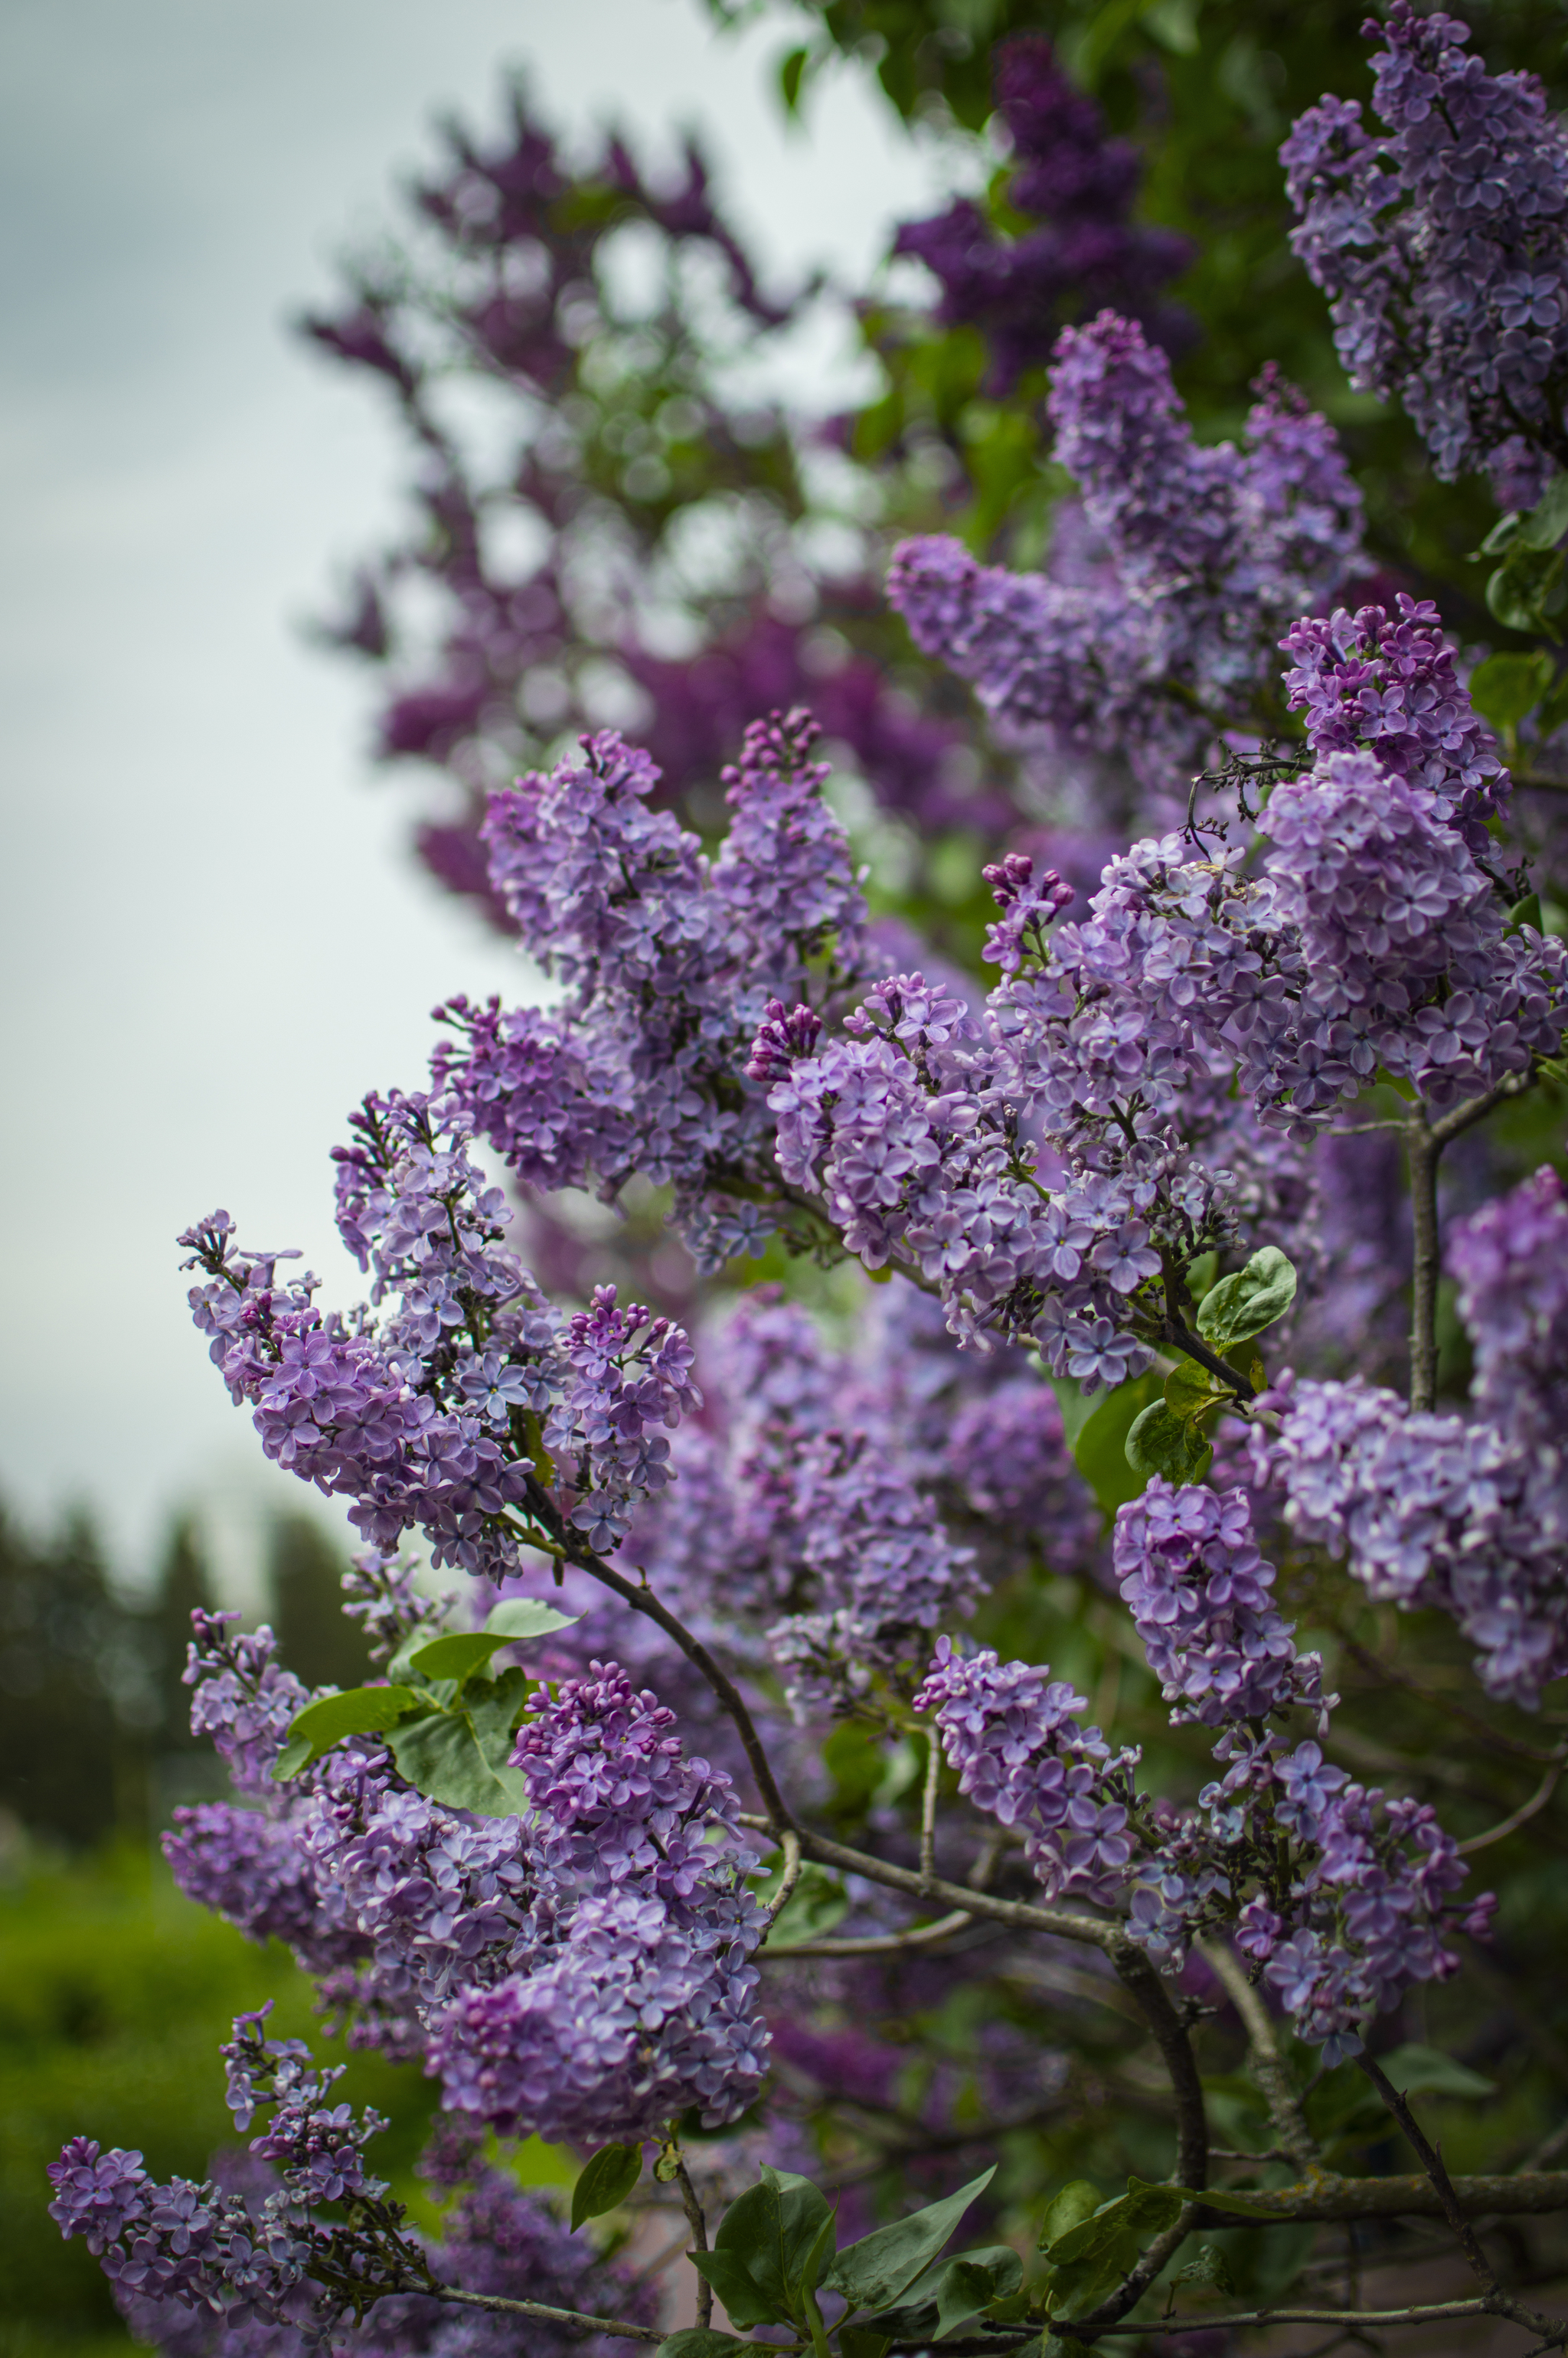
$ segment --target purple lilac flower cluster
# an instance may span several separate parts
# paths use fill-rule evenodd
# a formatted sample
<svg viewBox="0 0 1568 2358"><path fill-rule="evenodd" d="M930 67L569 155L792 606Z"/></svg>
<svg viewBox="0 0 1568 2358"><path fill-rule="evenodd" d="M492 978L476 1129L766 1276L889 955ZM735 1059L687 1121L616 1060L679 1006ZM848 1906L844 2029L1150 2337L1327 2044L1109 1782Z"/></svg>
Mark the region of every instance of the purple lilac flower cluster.
<svg viewBox="0 0 1568 2358"><path fill-rule="evenodd" d="M738 1842L729 1779L702 1761L683 1759L672 1714L635 1690L615 1664L595 1664L590 1680L564 1683L555 1705L522 1732L514 1759L525 1777L541 1827L539 1858L553 1912L571 1898L565 1937L549 1938L542 1896L529 1966L481 1989L469 1981L444 2010L430 2047L448 2105L519 2134L532 2130L582 2145L651 2134L694 2104L710 2124L732 2120L754 2097L766 2066L767 2034L754 2006L759 1974L751 1960L764 1927L745 1881L757 1857Z"/></svg>
<svg viewBox="0 0 1568 2358"><path fill-rule="evenodd" d="M1108 311L1087 327L1065 330L1056 349L1050 405L1058 458L1080 484L1086 518L1105 546L1107 565L1087 579L1012 573L979 564L956 540L907 541L893 553L887 590L918 645L972 683L990 719L1008 740L1042 742L1058 753L1123 750L1147 794L1181 796L1217 731L1267 724L1280 633L1295 616L1318 611L1358 561L1361 505L1331 428L1272 375L1263 381L1241 445L1197 445L1173 388L1167 359L1130 321Z"/></svg>
<svg viewBox="0 0 1568 2358"><path fill-rule="evenodd" d="M1465 48L1471 31L1457 18L1394 0L1386 22L1366 27L1381 45L1374 59L1375 109L1385 134L1368 135L1359 103L1330 96L1301 116L1281 151L1299 222L1292 241L1316 284L1330 295L1338 350L1354 384L1401 401L1429 446L1440 478L1487 468L1505 505L1533 506L1550 469L1565 461L1561 380L1568 356L1568 138L1533 74L1491 75Z"/></svg>
<svg viewBox="0 0 1568 2358"><path fill-rule="evenodd" d="M1188 241L1167 230L1137 224L1130 217L1141 173L1138 153L1128 142L1108 138L1100 109L1063 74L1047 39L1025 34L999 44L993 63L998 114L1012 143L1006 201L1015 212L1039 218L1044 225L1004 238L971 200L959 199L938 217L901 224L892 250L925 263L944 289L935 317L945 328L973 326L985 336L990 357L989 389L1005 395L1023 371L1046 360L1063 318L1109 308L1143 322L1158 342L1174 348L1191 330L1184 312L1159 300L1160 290L1192 258Z"/></svg>
<svg viewBox="0 0 1568 2358"><path fill-rule="evenodd" d="M601 1288L591 1311L562 1319L501 1240L512 1212L470 1160L461 1122L443 1122L428 1098L370 1098L355 1120L356 1143L338 1151L339 1230L373 1280L372 1303L395 1303L378 1322L363 1310L346 1319L316 1307L314 1278L284 1289L276 1282L276 1259L240 1252L228 1215L220 1212L181 1238L208 1280L190 1293L192 1310L235 1401L250 1402L266 1455L323 1488L351 1498L351 1519L377 1551L391 1551L411 1527L427 1532L438 1560L503 1577L517 1564L518 1523L547 1450L570 1518L600 1547L614 1545L628 1523L632 1500L667 1481L667 1432L698 1403L682 1331Z"/></svg>
<svg viewBox="0 0 1568 2358"><path fill-rule="evenodd" d="M1566 1670L1563 1556L1568 1541L1568 1499L1558 1445L1515 1439L1496 1425L1451 1414L1410 1412L1396 1395L1354 1378L1346 1382L1303 1382L1278 1388L1283 1413L1277 1434L1253 1436L1259 1475L1283 1490L1287 1520L1301 1538L1346 1556L1350 1572L1373 1596L1408 1606L1433 1604L1449 1612L1476 1650L1476 1671L1494 1695L1530 1705L1543 1684Z"/></svg>
<svg viewBox="0 0 1568 2358"><path fill-rule="evenodd" d="M820 799L827 766L808 759L816 724L800 711L750 729L739 766L725 773L733 821L712 862L670 814L646 806L657 774L648 758L609 732L585 741L584 759L493 797L486 827L493 879L524 944L568 992L558 1010L477 1011L456 1000L444 1011L462 1040L436 1056L436 1084L531 1186L595 1184L609 1200L634 1171L676 1188L677 1221L702 1261L759 1245L771 1223L747 1193L770 1178L762 1096L741 1074L771 1000L797 1005L835 988L858 966L864 906L842 830ZM741 1189L716 1195L710 1182L716 1168L742 1182Z"/></svg>
<svg viewBox="0 0 1568 2358"><path fill-rule="evenodd" d="M1458 1961L1443 1944L1466 1870L1431 1808L1351 1784L1312 1737L1294 1745L1271 1722L1295 1706L1314 1710L1321 1736L1335 1699L1323 1695L1319 1659L1302 1655L1271 1596L1275 1570L1260 1558L1245 1492L1173 1487L1158 1476L1117 1516L1114 1555L1120 1587L1177 1723L1189 1718L1221 1731L1214 1753L1223 1771L1185 1814L1153 1808L1136 1790L1137 1751L1112 1756L1098 1730L1079 1725L1083 1700L1043 1668L1002 1662L989 1650L964 1660L944 1639L915 1707L931 1711L962 1790L1002 1823L1025 1827L1029 1859L1049 1897L1079 1895L1107 1909L1128 1903L1127 1930L1162 1968L1177 1969L1198 1931L1225 1926L1262 1970L1305 2039L1323 2045L1329 2063L1358 2049L1360 2023L1392 2006L1412 1983L1449 1975ZM1484 1932L1493 1901L1470 1903L1465 1929Z"/></svg>
<svg viewBox="0 0 1568 2358"><path fill-rule="evenodd" d="M1004 1825L1023 1827L1028 1861L1049 1898L1071 1895L1109 1908L1125 1885L1135 1845L1128 1825L1131 1779L1141 1756L1132 1749L1113 1756L1098 1727L1084 1728L1076 1716L1087 1704L1066 1682L1051 1681L1049 1668L1001 1662L992 1649L963 1658L945 1637L937 1641L933 1668L914 1698L914 1709L933 1712L947 1762L959 1772L959 1790Z"/></svg>
<svg viewBox="0 0 1568 2358"><path fill-rule="evenodd" d="M1475 709L1456 674L1454 654L1434 605L1400 593L1395 618L1380 606L1298 621L1281 644L1293 661L1284 678L1288 704L1303 711L1309 741L1316 753L1361 749L1374 752L1383 767L1431 791L1477 858L1485 854L1489 840L1483 824L1505 806L1510 784L1491 730Z"/></svg>
<svg viewBox="0 0 1568 2358"><path fill-rule="evenodd" d="M317 2216L327 2205L370 2216L380 2226L395 2226L397 2213L385 2204L386 2183L365 2173L362 2148L385 2120L369 2108L357 2120L351 2107L327 2102L343 2067L318 2070L302 2042L267 2039L263 2028L267 2009L234 2019L232 2039L222 2050L228 2066L228 2104L242 2132L263 2106L272 2116L251 2150L278 2169L278 2185L254 2216L242 2196L223 2193L212 2181L153 2183L138 2153L102 2149L88 2138L71 2139L49 2172L57 2192L49 2212L67 2238L81 2234L124 2302L175 2304L237 2328L265 2324L292 2327L311 2345L329 2339L335 2321L361 2300L397 2286L376 2241L362 2244L354 2291L331 2287L327 2267L337 2231Z"/></svg>

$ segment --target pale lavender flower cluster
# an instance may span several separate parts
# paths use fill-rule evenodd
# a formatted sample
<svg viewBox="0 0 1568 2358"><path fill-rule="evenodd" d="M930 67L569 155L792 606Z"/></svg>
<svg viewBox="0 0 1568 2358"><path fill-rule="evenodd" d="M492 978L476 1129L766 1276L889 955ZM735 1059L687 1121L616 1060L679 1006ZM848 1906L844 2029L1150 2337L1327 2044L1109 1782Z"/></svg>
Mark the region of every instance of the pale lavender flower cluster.
<svg viewBox="0 0 1568 2358"><path fill-rule="evenodd" d="M1381 137L1365 130L1360 104L1330 96L1301 116L1281 151L1299 222L1292 241L1316 284L1330 295L1337 347L1354 384L1400 400L1428 444L1440 478L1487 468L1508 506L1532 506L1551 468L1565 462L1561 381L1568 357L1568 139L1536 76L1514 71L1493 77L1465 49L1470 29L1457 18L1394 0L1386 22L1366 27L1382 45L1372 61Z"/></svg>
<svg viewBox="0 0 1568 2358"><path fill-rule="evenodd" d="M1316 753L1359 749L1374 752L1382 766L1430 790L1478 858L1489 843L1483 824L1505 806L1511 782L1498 756L1494 734L1475 709L1456 674L1454 657L1435 605L1399 593L1395 618L1378 606L1297 621L1281 644L1293 662L1284 676L1288 704L1303 710L1309 741Z"/></svg>
<svg viewBox="0 0 1568 2358"><path fill-rule="evenodd" d="M1457 1282L1459 1314L1472 1341L1475 1369L1471 1394L1478 1414L1556 1472L1568 1418L1568 1196L1556 1172L1547 1167L1454 1226L1447 1247L1447 1268Z"/></svg>
<svg viewBox="0 0 1568 2358"><path fill-rule="evenodd" d="M1303 1382L1281 1390L1281 1422L1275 1436L1253 1435L1259 1475L1284 1491L1286 1519L1301 1538L1346 1555L1349 1570L1373 1596L1403 1605L1432 1604L1449 1612L1476 1650L1476 1671L1492 1694L1530 1705L1546 1682L1568 1670L1568 1595L1563 1568L1568 1542L1568 1495L1558 1443L1451 1414L1410 1412L1396 1395L1355 1379L1347 1382Z"/></svg>
<svg viewBox="0 0 1568 2358"><path fill-rule="evenodd" d="M276 1256L252 1257L237 1249L229 1216L219 1213L181 1238L209 1281L191 1292L191 1308L235 1401L250 1402L266 1455L321 1487L351 1498L351 1519L377 1551L390 1552L411 1527L427 1533L437 1560L503 1578L518 1563L514 1517L537 1480L540 1432L558 1473L557 1502L599 1547L613 1546L627 1526L633 1500L668 1480L666 1432L697 1403L683 1334L601 1288L591 1311L564 1320L500 1240L512 1213L470 1161L461 1123L443 1124L427 1098L370 1098L355 1120L357 1143L339 1152L339 1225L347 1243L373 1276L373 1302L395 1301L378 1322L363 1311L348 1319L315 1307L313 1278L287 1289L276 1284Z"/></svg>
<svg viewBox="0 0 1568 2358"><path fill-rule="evenodd" d="M1004 1825L1022 1827L1029 1863L1049 1898L1066 1895L1110 1907L1121 1894L1135 1848L1128 1808L1137 1750L1113 1755L1098 1727L1084 1727L1076 1716L1087 1704L1066 1682L1050 1680L1049 1668L1001 1662L991 1649L963 1658L945 1637L938 1640L932 1670L914 1698L914 1709L932 1712L949 1765L959 1772L959 1790Z"/></svg>
<svg viewBox="0 0 1568 2358"><path fill-rule="evenodd" d="M493 796L486 828L493 880L525 945L568 993L559 1009L504 1014L454 1000L443 1012L462 1041L437 1052L436 1083L532 1186L594 1184L610 1199L635 1170L676 1190L678 1221L700 1260L723 1259L764 1236L768 1218L742 1192L716 1195L709 1182L717 1170L756 1185L769 1176L762 1094L740 1076L772 999L792 1006L819 996L858 963L864 906L841 827L820 799L827 767L809 759L816 724L801 711L752 725L738 767L725 773L733 821L714 860L670 814L646 806L658 773L611 731L585 741L583 759Z"/></svg>
<svg viewBox="0 0 1568 2358"><path fill-rule="evenodd" d="M956 540L908 541L894 552L887 590L919 647L970 681L991 720L1008 740L1100 755L1119 744L1147 792L1182 795L1217 731L1258 723L1271 689L1279 634L1295 615L1317 611L1357 565L1361 527L1359 501L1331 429L1271 375L1261 383L1242 445L1199 446L1181 408L1164 356L1131 323L1108 311L1087 327L1065 330L1056 349L1050 406L1058 458L1080 483L1085 514L1108 552L1102 577L1085 580L1018 574L979 565Z"/></svg>

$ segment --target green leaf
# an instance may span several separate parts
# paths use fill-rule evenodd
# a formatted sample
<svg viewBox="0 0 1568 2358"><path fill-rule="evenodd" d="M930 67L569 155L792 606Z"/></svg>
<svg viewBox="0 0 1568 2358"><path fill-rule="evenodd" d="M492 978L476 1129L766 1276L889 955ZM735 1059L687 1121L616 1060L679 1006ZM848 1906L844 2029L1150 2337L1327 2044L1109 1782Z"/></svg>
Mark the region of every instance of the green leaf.
<svg viewBox="0 0 1568 2358"><path fill-rule="evenodd" d="M1496 2094L1497 2084L1438 2050L1413 2041L1378 2060L1385 2075L1401 2094L1428 2093L1476 2098Z"/></svg>
<svg viewBox="0 0 1568 2358"><path fill-rule="evenodd" d="M584 2167L573 2189L570 2210L571 2231L617 2207L636 2184L642 2170L642 2145L610 2143L597 2150Z"/></svg>
<svg viewBox="0 0 1568 2358"><path fill-rule="evenodd" d="M780 61L778 69L779 88L786 114L793 117L798 115L802 83L810 61L810 50L805 47L797 47L785 54Z"/></svg>
<svg viewBox="0 0 1568 2358"><path fill-rule="evenodd" d="M768 1937L769 1952L775 1952L828 1933L848 1911L850 1899L841 1882L822 1867L809 1865L803 1868L794 1891Z"/></svg>
<svg viewBox="0 0 1568 2358"><path fill-rule="evenodd" d="M577 1622L582 1616L567 1614L544 1601L523 1597L504 1599L491 1611L484 1625L485 1635L498 1635L513 1642L546 1634Z"/></svg>
<svg viewBox="0 0 1568 2358"><path fill-rule="evenodd" d="M891 2337L864 2327L844 2326L839 2329L838 2339L841 2358L883 2358Z"/></svg>
<svg viewBox="0 0 1568 2358"><path fill-rule="evenodd" d="M1106 1395L1100 1390L1089 1395L1074 1379L1052 1377L1047 1379L1058 1403L1063 1422L1065 1442L1070 1453L1075 1448L1079 1436L1087 1422L1105 1403Z"/></svg>
<svg viewBox="0 0 1568 2358"><path fill-rule="evenodd" d="M1163 1391L1164 1402L1180 1417L1189 1420L1206 1413L1229 1398L1229 1394L1210 1371L1191 1358L1184 1357L1166 1378Z"/></svg>
<svg viewBox="0 0 1568 2358"><path fill-rule="evenodd" d="M949 2197L877 2230L838 2254L826 2282L846 2297L852 2309L882 2309L891 2307L926 2268L949 2238L964 2212L989 2183L997 2166L993 2166Z"/></svg>
<svg viewBox="0 0 1568 2358"><path fill-rule="evenodd" d="M873 2320L878 2329L898 2342L939 2338L1019 2288L1023 2269L1018 2254L1008 2246L993 2246L957 2255L926 2270L908 2288L897 2309L881 2314Z"/></svg>
<svg viewBox="0 0 1568 2358"><path fill-rule="evenodd" d="M1491 655L1475 667L1469 681L1469 694L1476 710L1500 730L1513 730L1550 689L1555 670L1551 658L1542 650L1529 654L1507 653Z"/></svg>
<svg viewBox="0 0 1568 2358"><path fill-rule="evenodd" d="M1281 1317L1293 1301L1297 1283L1295 1270L1287 1256L1278 1247L1265 1246L1254 1253L1242 1270L1225 1278L1210 1290L1198 1306L1195 1322L1199 1335L1219 1353L1229 1349L1234 1344L1251 1338Z"/></svg>
<svg viewBox="0 0 1568 2358"><path fill-rule="evenodd" d="M691 2328L676 2331L658 2344L653 2358L724 2358L724 2353L756 2347L733 2336L710 2328Z"/></svg>
<svg viewBox="0 0 1568 2358"><path fill-rule="evenodd" d="M1179 1415L1162 1400L1144 1410L1134 1422L1128 1433L1124 1450L1130 1467L1144 1481L1158 1474L1178 1487L1201 1481L1213 1459L1212 1446L1197 1424Z"/></svg>
<svg viewBox="0 0 1568 2358"><path fill-rule="evenodd" d="M421 1793L447 1806L466 1809L482 1817L496 1818L521 1814L528 1805L527 1785L517 1770L493 1768L483 1754L467 1713L436 1713L395 1729L389 1741L400 1774Z"/></svg>
<svg viewBox="0 0 1568 2358"><path fill-rule="evenodd" d="M1049 2248L1053 2315L1090 2312L1121 2283L1149 2241L1174 2222L1186 2198L1182 2190L1130 2178L1127 2193L1113 2200L1055 2239Z"/></svg>
<svg viewBox="0 0 1568 2358"><path fill-rule="evenodd" d="M1527 925L1540 933L1542 929L1542 916L1539 893L1532 892L1526 894L1509 908L1505 929L1511 934Z"/></svg>
<svg viewBox="0 0 1568 2358"><path fill-rule="evenodd" d="M1552 478L1536 507L1521 519L1513 545L1535 551L1553 550L1568 532L1568 473L1560 472Z"/></svg>
<svg viewBox="0 0 1568 2358"><path fill-rule="evenodd" d="M1564 602L1561 579L1564 560L1560 553L1541 551L1521 546L1487 579L1485 595L1488 611L1508 628L1558 638L1549 618Z"/></svg>
<svg viewBox="0 0 1568 2358"><path fill-rule="evenodd" d="M760 2183L747 2190L730 2205L718 2229L712 2252L692 2254L694 2266L713 2287L732 2323L744 2330L766 2322L789 2322L799 2308L799 2287L804 2270L831 2211L820 2190L802 2177L764 2168Z"/></svg>
<svg viewBox="0 0 1568 2358"><path fill-rule="evenodd" d="M1219 2297L1230 2297L1236 2292L1236 2287L1223 2253L1214 2244L1205 2244L1200 2245L1196 2255L1177 2271L1171 2280L1173 2286L1195 2290L1207 2290Z"/></svg>
<svg viewBox="0 0 1568 2358"><path fill-rule="evenodd" d="M513 1665L497 1679L470 1681L464 1693L462 1706L473 1728L481 1750L490 1767L498 1773L507 1767L514 1744L516 1728L526 1709L533 1683L524 1670Z"/></svg>
<svg viewBox="0 0 1568 2358"><path fill-rule="evenodd" d="M405 1667L427 1681L452 1680L460 1688L467 1679L487 1665L492 1656L509 1641L506 1638L476 1632L453 1632L426 1642L407 1655Z"/></svg>
<svg viewBox="0 0 1568 2358"><path fill-rule="evenodd" d="M1104 2199L1098 2188L1090 2181L1071 2181L1060 2190L1046 2209L1039 2239L1039 2248L1044 2251L1095 2213Z"/></svg>
<svg viewBox="0 0 1568 2358"><path fill-rule="evenodd" d="M1108 1516L1141 1491L1142 1480L1133 1474L1126 1457L1126 1437L1137 1416L1161 1394L1161 1378L1152 1368L1141 1376L1125 1382L1102 1398L1099 1405L1083 1425L1072 1453L1076 1464Z"/></svg>
<svg viewBox="0 0 1568 2358"><path fill-rule="evenodd" d="M288 1744L273 1770L274 1778L282 1782L351 1735L386 1731L425 1701L405 1685L361 1687L322 1697L304 1706L291 1722Z"/></svg>

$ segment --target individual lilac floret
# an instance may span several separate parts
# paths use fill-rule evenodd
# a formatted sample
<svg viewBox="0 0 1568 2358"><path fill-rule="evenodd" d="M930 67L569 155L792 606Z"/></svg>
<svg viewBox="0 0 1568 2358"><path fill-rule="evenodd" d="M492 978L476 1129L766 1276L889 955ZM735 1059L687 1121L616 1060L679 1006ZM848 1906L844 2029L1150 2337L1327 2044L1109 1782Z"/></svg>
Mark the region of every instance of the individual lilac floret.
<svg viewBox="0 0 1568 2358"><path fill-rule="evenodd" d="M963 1658L945 1637L938 1640L933 1668L914 1700L916 1711L932 1711L948 1764L958 1771L960 1790L1004 1825L1022 1827L1030 1864L1048 1898L1067 1895L1110 1906L1126 1887L1135 1846L1128 1823L1132 1772L1141 1756L1129 1750L1113 1757L1098 1728L1082 1726L1076 1716L1087 1704L1066 1682L1051 1681L1048 1668L1001 1662L993 1649Z"/></svg>
<svg viewBox="0 0 1568 2358"><path fill-rule="evenodd" d="M1118 1510L1113 1558L1119 1585L1176 1724L1191 1718L1215 1729L1259 1719L1296 1704L1322 1707L1322 1658L1297 1655L1292 1629L1272 1601L1275 1568L1263 1561L1254 1540L1248 1498L1239 1488L1224 1496L1199 1484L1175 1487L1156 1475L1140 1497Z"/></svg>
<svg viewBox="0 0 1568 2358"><path fill-rule="evenodd" d="M1330 96L1301 116L1281 151L1291 199L1301 219L1292 242L1316 284L1330 295L1337 348L1354 385L1400 399L1427 442L1441 479L1478 468L1493 470L1511 505L1533 505L1549 468L1566 460L1560 389L1568 352L1568 137L1534 74L1491 75L1465 49L1470 28L1445 13L1417 14L1407 0L1394 0L1386 23L1365 28L1383 45L1374 58L1375 107L1385 135L1369 135L1358 103Z"/></svg>
<svg viewBox="0 0 1568 2358"><path fill-rule="evenodd" d="M984 866L981 873L1003 915L1000 923L989 926L982 956L1006 975L1017 972L1026 956L1044 957L1045 929L1074 897L1073 888L1050 868L1035 880L1033 859L1024 853L1009 853L1001 863Z"/></svg>
<svg viewBox="0 0 1568 2358"><path fill-rule="evenodd" d="M1375 752L1383 767L1431 790L1476 856L1485 853L1488 839L1481 822L1497 815L1506 803L1511 782L1498 754L1494 734L1473 707L1456 674L1454 654L1435 605L1400 593L1397 620L1377 606L1298 621L1281 644L1294 662L1284 676L1289 705L1303 711L1309 742L1318 753L1363 748Z"/></svg>
<svg viewBox="0 0 1568 2358"><path fill-rule="evenodd" d="M1002 736L1083 755L1121 747L1147 790L1182 796L1217 730L1257 723L1277 665L1276 640L1294 616L1318 611L1357 562L1360 504L1331 429L1271 375L1261 382L1241 445L1199 446L1177 400L1166 359L1130 323L1108 311L1087 327L1065 330L1055 352L1051 405L1058 458L1080 483L1086 517L1105 545L1109 568L1088 579L1017 574L981 566L954 540L910 540L894 551L887 590L919 647L969 680Z"/></svg>

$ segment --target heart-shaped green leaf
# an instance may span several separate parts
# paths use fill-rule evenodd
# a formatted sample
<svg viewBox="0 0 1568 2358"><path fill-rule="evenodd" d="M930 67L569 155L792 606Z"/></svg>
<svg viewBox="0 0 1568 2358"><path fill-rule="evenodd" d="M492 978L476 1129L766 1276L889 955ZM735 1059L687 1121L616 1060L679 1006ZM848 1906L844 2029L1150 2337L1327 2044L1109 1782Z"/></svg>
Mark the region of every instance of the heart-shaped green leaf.
<svg viewBox="0 0 1568 2358"><path fill-rule="evenodd" d="M465 1809L483 1817L497 1818L521 1814L528 1807L528 1789L520 1773L510 1768L496 1768L486 1759L466 1712L432 1714L393 1731L390 1743L399 1772L418 1791L446 1806Z"/></svg>

